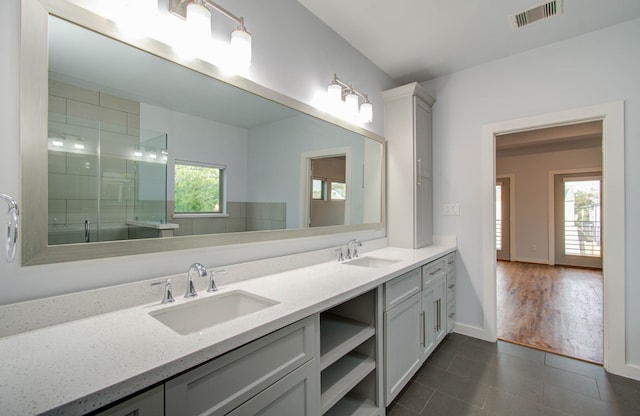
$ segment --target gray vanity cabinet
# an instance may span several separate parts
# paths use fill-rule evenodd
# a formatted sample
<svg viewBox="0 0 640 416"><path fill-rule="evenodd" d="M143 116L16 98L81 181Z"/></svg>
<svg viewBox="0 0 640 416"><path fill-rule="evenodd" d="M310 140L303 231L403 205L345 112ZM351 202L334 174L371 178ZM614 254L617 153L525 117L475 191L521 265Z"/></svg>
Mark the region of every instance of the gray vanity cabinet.
<svg viewBox="0 0 640 416"><path fill-rule="evenodd" d="M436 347L453 327L453 317L449 319L447 309L452 298L455 305L454 282L449 290L447 283L447 270L451 266L447 261L451 257L443 257L385 283L384 290L385 302L384 323L384 367L385 405L389 405L419 369Z"/></svg>
<svg viewBox="0 0 640 416"><path fill-rule="evenodd" d="M172 416L246 414L274 414L271 409L279 409L288 406L304 410L299 415L316 415L319 406L317 399L318 372L317 367L318 345L317 347L318 315L313 315L241 347L170 380L165 383L165 416Z"/></svg>
<svg viewBox="0 0 640 416"><path fill-rule="evenodd" d="M421 327L422 307L422 292L421 269L417 268L384 284L385 307L384 316L384 365L385 405L388 406L395 397L417 371L422 363L422 331Z"/></svg>

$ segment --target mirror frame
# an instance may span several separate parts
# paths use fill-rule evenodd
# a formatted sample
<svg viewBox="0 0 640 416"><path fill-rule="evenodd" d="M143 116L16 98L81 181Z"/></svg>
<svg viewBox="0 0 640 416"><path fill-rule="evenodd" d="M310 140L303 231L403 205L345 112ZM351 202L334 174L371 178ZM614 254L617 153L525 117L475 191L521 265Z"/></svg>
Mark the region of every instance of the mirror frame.
<svg viewBox="0 0 640 416"><path fill-rule="evenodd" d="M199 60L187 61L176 54L171 47L153 39L125 40L114 23L67 0L21 0L21 100L20 107L22 194L21 218L22 236L22 266L26 266L151 253L225 245L318 236L356 231L384 229L386 189L386 147L384 138L370 131L353 125L302 102L269 89L239 76L232 76L222 73L215 65ZM80 244L48 245L48 159L47 140L48 132L48 24L48 18L50 14L190 69L272 101L346 129L381 143L381 173L380 222L376 223L266 231L258 231L132 240L121 240Z"/></svg>

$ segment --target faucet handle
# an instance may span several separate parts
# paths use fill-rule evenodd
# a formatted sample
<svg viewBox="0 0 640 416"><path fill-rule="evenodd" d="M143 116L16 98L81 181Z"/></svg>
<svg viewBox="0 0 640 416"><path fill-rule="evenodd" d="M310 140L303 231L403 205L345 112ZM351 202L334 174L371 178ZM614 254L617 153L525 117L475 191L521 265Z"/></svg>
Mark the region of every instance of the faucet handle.
<svg viewBox="0 0 640 416"><path fill-rule="evenodd" d="M335 251L337 254L337 261L339 262L344 261L344 255L342 247L338 248L336 248Z"/></svg>
<svg viewBox="0 0 640 416"><path fill-rule="evenodd" d="M218 290L216 285L214 279L215 274L219 273L223 273L227 270L223 269L218 269L214 270L211 270L209 274L210 275L209 284L207 290L207 292L214 292Z"/></svg>
<svg viewBox="0 0 640 416"><path fill-rule="evenodd" d="M152 286L156 286L162 284L166 285L164 286L163 297L161 301L161 304L171 303L175 301L171 291L171 279L166 279L166 281L164 282L156 282L151 284Z"/></svg>

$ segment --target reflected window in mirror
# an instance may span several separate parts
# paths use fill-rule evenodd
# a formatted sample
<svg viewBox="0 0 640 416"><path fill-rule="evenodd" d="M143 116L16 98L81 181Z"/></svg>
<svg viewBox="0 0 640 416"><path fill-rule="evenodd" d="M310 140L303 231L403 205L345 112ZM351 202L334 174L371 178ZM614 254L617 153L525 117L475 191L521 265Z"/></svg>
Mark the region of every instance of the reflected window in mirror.
<svg viewBox="0 0 640 416"><path fill-rule="evenodd" d="M326 193L326 179L322 178L312 178L312 200L324 200Z"/></svg>
<svg viewBox="0 0 640 416"><path fill-rule="evenodd" d="M346 200L346 184L343 182L339 182L333 181L335 182L331 182L331 200L342 200L342 201Z"/></svg>
<svg viewBox="0 0 640 416"><path fill-rule="evenodd" d="M174 186L175 210L175 215L206 214L224 214L226 211L226 202L224 197L226 193L225 186L225 166L180 161L176 160L175 165L175 182Z"/></svg>

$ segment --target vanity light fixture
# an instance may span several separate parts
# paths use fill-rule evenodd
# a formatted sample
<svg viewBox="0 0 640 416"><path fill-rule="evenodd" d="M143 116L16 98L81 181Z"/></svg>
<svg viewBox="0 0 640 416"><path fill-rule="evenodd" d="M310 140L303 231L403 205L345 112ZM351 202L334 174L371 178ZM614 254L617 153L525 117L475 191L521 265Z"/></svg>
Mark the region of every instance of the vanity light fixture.
<svg viewBox="0 0 640 416"><path fill-rule="evenodd" d="M348 84L341 80L334 73L334 77L327 87L327 95L331 105L336 107L340 106L344 106L348 117L353 118L357 118L360 122L369 123L373 121L373 107L366 94L359 91ZM363 98L363 103L359 105L360 98Z"/></svg>
<svg viewBox="0 0 640 416"><path fill-rule="evenodd" d="M171 13L186 20L190 28L193 32L195 36L203 36L205 40L211 37L211 11L215 11L220 13L239 25L231 32L230 51L230 57L238 68L247 68L251 65L252 54L251 37L244 24L244 18L237 16L210 0L170 0L169 9Z"/></svg>

